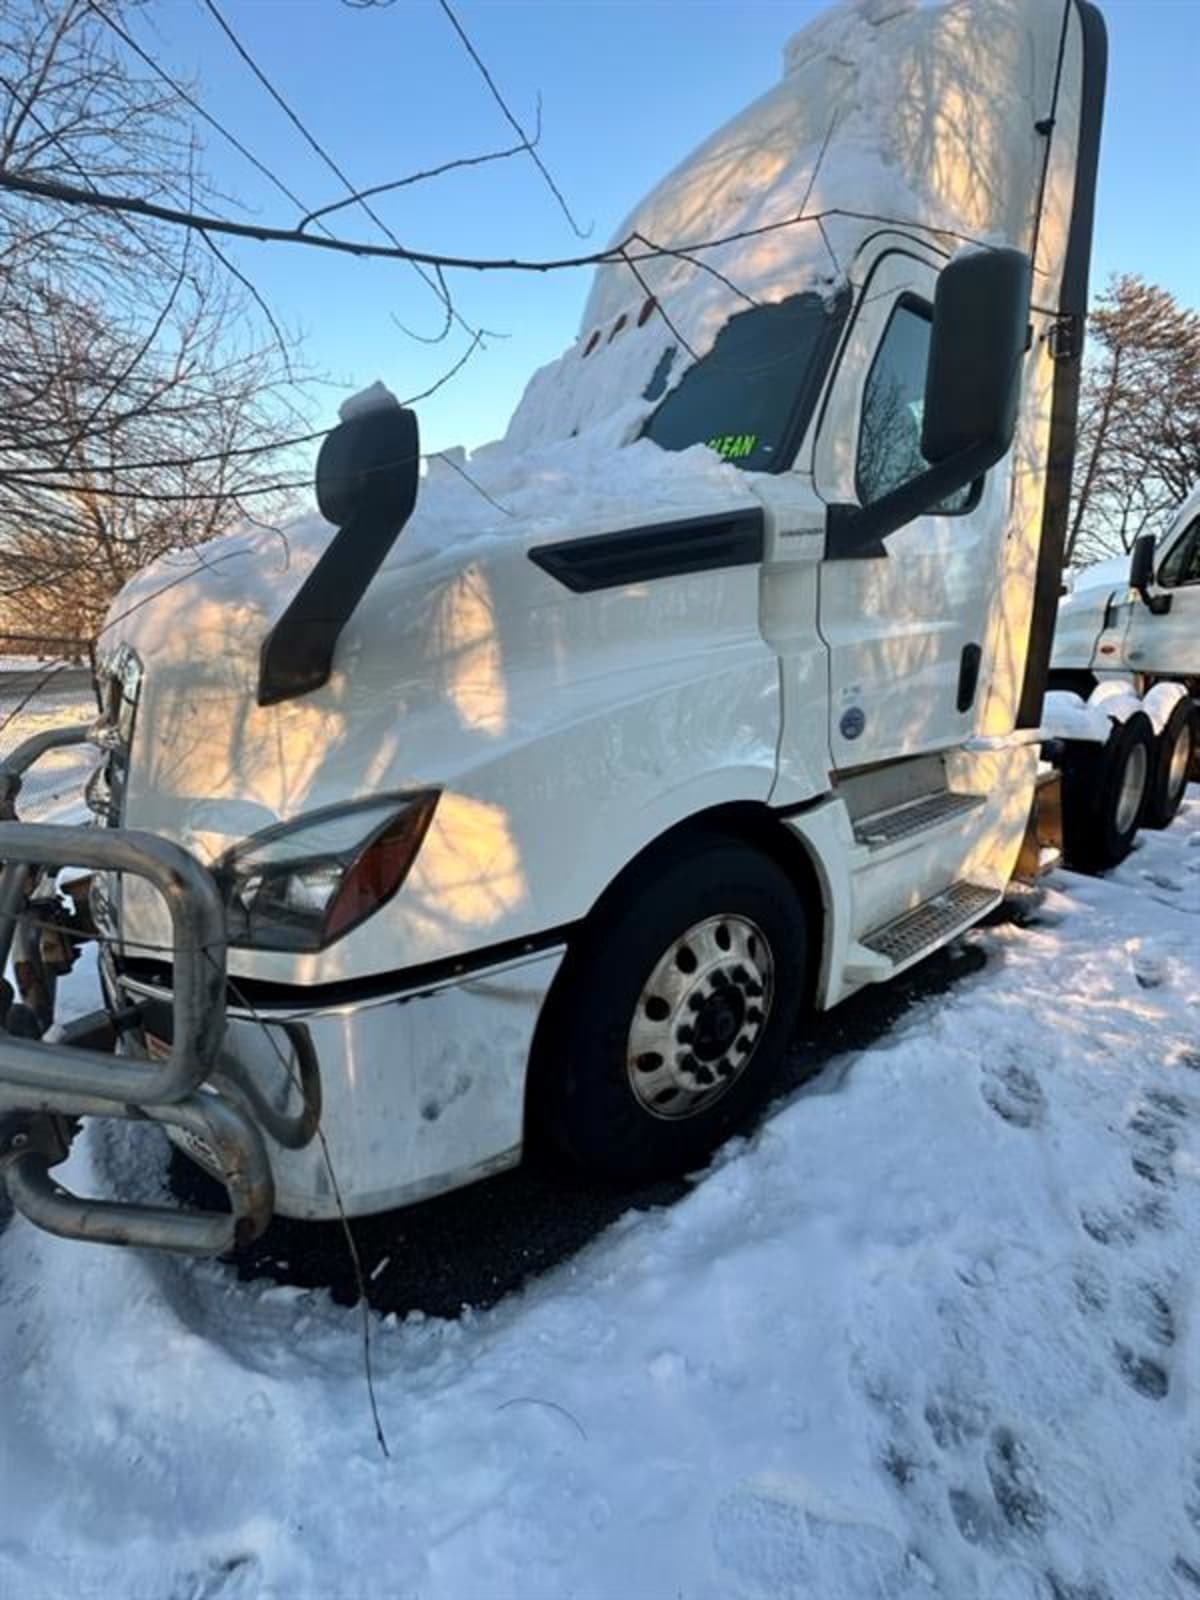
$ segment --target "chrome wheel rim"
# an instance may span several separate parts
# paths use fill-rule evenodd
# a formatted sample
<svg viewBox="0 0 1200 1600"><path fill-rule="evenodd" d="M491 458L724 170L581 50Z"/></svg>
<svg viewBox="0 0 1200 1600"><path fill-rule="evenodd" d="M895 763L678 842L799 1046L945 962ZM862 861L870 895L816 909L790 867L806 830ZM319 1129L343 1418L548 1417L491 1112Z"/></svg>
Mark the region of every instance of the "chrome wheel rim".
<svg viewBox="0 0 1200 1600"><path fill-rule="evenodd" d="M1185 721L1179 729L1172 749L1168 771L1168 798L1172 803L1185 786L1191 762L1192 746L1191 726Z"/></svg>
<svg viewBox="0 0 1200 1600"><path fill-rule="evenodd" d="M675 1121L699 1114L726 1093L749 1067L769 1018L774 994L774 962L768 942L756 924L742 916L716 916L697 923L671 944L655 965L640 993L628 1036L627 1069L631 1089L640 1105L654 1117Z"/></svg>
<svg viewBox="0 0 1200 1600"><path fill-rule="evenodd" d="M1133 828L1140 814L1145 794L1148 769L1146 745L1138 743L1131 751L1122 775L1116 811L1116 825L1119 833L1124 834Z"/></svg>

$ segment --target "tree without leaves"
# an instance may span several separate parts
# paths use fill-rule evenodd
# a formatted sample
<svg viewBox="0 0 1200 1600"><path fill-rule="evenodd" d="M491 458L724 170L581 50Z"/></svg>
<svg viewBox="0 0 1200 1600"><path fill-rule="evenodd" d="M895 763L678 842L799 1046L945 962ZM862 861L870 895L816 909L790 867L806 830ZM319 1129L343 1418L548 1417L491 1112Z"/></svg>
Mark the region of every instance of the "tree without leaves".
<svg viewBox="0 0 1200 1600"><path fill-rule="evenodd" d="M1129 551L1141 532L1160 531L1175 507L1200 478L1200 313L1184 307L1167 291L1133 274L1114 276L1098 299L1089 324L1091 351L1085 370L1081 399L1079 448L1067 549L1067 561L1077 565Z"/></svg>
<svg viewBox="0 0 1200 1600"><path fill-rule="evenodd" d="M0 212L0 601L9 629L78 636L93 633L112 595L146 560L211 538L241 519L241 498L286 475L269 447L302 424L283 334L251 317L253 286L196 236L187 241L153 223L90 209L36 206L2 190ZM202 186L182 105L155 77L140 78L85 0L15 0L0 22L0 175L67 176L86 187L125 181L172 201L192 202ZM137 481L147 498L106 499L114 462L161 458L180 463ZM62 488L39 487L37 472ZM247 453L246 445L266 447L267 455Z"/></svg>
<svg viewBox="0 0 1200 1600"><path fill-rule="evenodd" d="M208 273L190 288L185 306L158 331L148 353L144 333L113 324L93 307L41 297L0 320L0 329L20 343L20 364L0 358L0 416L9 415L34 386L42 400L44 437L34 438L27 420L23 451L0 458L0 538L6 556L0 574L0 603L17 601L26 631L92 636L111 597L140 568L168 551L186 549L212 538L242 516L242 502L278 473L278 458L230 454L249 439L269 442L288 406L270 348L231 349L228 338L231 292ZM112 497L110 465L132 456L177 462L139 477L137 495ZM20 465L30 460L54 463L54 489L20 476Z"/></svg>

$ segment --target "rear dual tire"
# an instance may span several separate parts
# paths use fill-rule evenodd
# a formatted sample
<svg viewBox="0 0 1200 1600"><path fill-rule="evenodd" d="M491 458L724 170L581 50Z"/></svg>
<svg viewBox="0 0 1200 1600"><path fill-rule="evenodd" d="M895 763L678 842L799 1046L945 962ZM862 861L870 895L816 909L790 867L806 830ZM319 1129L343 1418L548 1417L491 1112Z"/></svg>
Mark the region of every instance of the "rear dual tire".
<svg viewBox="0 0 1200 1600"><path fill-rule="evenodd" d="M1188 698L1179 701L1173 709L1165 727L1155 742L1154 763L1142 824L1155 830L1168 827L1182 806L1198 745L1196 702Z"/></svg>
<svg viewBox="0 0 1200 1600"><path fill-rule="evenodd" d="M1135 712L1124 721L1115 725L1105 745L1068 743L1063 762L1063 825L1064 853L1068 864L1083 871L1100 872L1120 864L1130 852L1145 811L1155 773L1156 745L1152 724L1144 712Z"/></svg>

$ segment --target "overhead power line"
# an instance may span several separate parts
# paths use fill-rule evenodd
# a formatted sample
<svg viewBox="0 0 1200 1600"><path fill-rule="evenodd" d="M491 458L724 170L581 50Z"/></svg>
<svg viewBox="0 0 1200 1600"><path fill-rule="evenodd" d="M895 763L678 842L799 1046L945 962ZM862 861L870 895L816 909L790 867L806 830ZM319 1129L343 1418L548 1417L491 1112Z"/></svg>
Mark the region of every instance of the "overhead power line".
<svg viewBox="0 0 1200 1600"><path fill-rule="evenodd" d="M310 222L319 213L311 213L306 203L275 170L258 157L228 126L215 116L181 83L161 66L140 44L132 34L96 0L86 0L88 7L162 83L236 151ZM447 321L439 334L431 338L403 330L422 343L439 343L455 319L471 335L481 331L473 328L455 312L448 289L436 273L431 276L415 261L413 268L444 306ZM464 164L476 162L479 158L465 158ZM272 95L282 103L281 97L271 88ZM317 222L323 231L329 233L324 224ZM228 26L219 18L228 33Z"/></svg>
<svg viewBox="0 0 1200 1600"><path fill-rule="evenodd" d="M252 152L240 138L211 113L180 83L165 70L112 15L94 0L87 0L88 7L172 92L274 186L274 188L302 212L306 209L305 204L277 173Z"/></svg>
<svg viewBox="0 0 1200 1600"><path fill-rule="evenodd" d="M372 206L338 163L311 131L254 58L213 0L203 0L206 8L240 58L315 154L343 185L365 213L396 249L403 249L399 238ZM456 310L439 268L432 277L410 256L411 265L425 283L443 301L447 320L440 334L428 342L439 342L448 332L452 321L456 321L471 335L481 331L470 327ZM528 144L527 136L522 133L522 139ZM305 221L311 220L313 214L309 213Z"/></svg>
<svg viewBox="0 0 1200 1600"><path fill-rule="evenodd" d="M531 141L527 133L510 108L487 67L448 0L439 0L440 6L485 82L490 92L506 119L519 136L577 237L582 238L590 237L592 224L585 230L580 228L561 190L535 148L536 141ZM540 100L538 101L538 120L540 125Z"/></svg>

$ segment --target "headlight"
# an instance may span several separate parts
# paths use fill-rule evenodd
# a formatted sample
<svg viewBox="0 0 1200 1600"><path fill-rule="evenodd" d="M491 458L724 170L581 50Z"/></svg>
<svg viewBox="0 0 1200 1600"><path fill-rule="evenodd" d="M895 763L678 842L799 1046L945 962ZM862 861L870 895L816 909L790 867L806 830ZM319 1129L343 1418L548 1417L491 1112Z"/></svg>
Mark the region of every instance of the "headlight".
<svg viewBox="0 0 1200 1600"><path fill-rule="evenodd" d="M351 930L385 904L401 886L419 850L437 804L438 790L412 795L396 795L315 812L302 819L270 828L235 847L217 864L216 875L226 890L229 942L240 947L294 951L319 951Z"/></svg>

